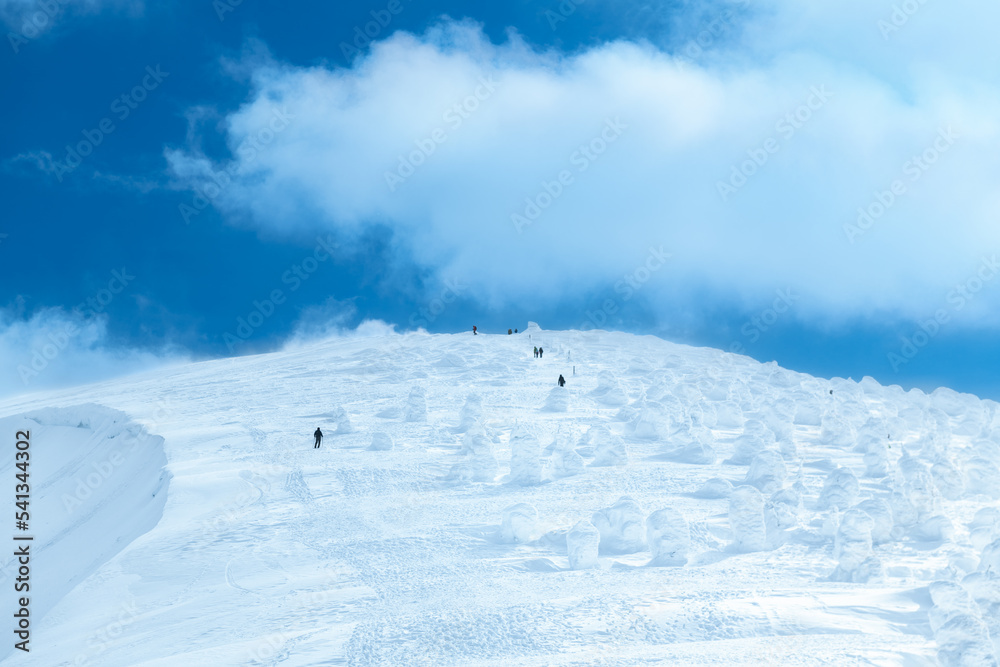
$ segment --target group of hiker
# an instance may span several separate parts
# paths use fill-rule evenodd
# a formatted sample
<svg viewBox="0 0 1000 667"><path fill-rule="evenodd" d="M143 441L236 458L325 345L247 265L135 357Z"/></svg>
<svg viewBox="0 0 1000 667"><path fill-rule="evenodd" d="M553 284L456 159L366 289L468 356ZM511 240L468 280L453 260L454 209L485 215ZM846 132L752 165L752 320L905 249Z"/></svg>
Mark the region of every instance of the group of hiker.
<svg viewBox="0 0 1000 667"><path fill-rule="evenodd" d="M323 433L318 426L314 433L314 440L315 438L314 448L320 448L323 437ZM534 346L534 358L543 358L544 351L542 347ZM560 374L557 381L558 387L565 387L566 381L562 374ZM508 329L508 335L512 335L514 333L518 333L518 329ZM478 335L478 327L474 325L472 329L474 335Z"/></svg>
<svg viewBox="0 0 1000 667"><path fill-rule="evenodd" d="M508 328L507 334L510 335L519 333L518 329L512 329ZM478 328L475 324L472 328L472 331L474 335L478 335Z"/></svg>
<svg viewBox="0 0 1000 667"><path fill-rule="evenodd" d="M543 358L544 349L535 345L534 350L534 358ZM510 335L518 333L518 329L512 329L508 328L507 334ZM473 324L472 331L474 335L478 335L478 327ZM560 387L565 382L560 375L561 382Z"/></svg>

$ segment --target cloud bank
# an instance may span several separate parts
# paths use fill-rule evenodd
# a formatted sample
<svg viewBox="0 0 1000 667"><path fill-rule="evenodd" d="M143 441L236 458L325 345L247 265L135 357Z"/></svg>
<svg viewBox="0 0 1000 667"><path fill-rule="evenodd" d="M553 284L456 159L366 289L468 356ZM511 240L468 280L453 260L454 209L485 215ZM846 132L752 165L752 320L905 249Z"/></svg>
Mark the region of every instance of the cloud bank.
<svg viewBox="0 0 1000 667"><path fill-rule="evenodd" d="M476 24L445 20L421 36L400 32L376 43L349 68L291 66L270 60L254 64L251 98L224 122L231 160L212 160L193 144L166 152L172 176L193 194L178 212L190 222L211 205L239 223L291 234L327 228L348 242L375 225L388 227L416 263L441 279L460 279L483 304L556 303L568 294L600 293L642 274L652 253L670 254L664 266L641 283L644 301L665 321L719 302L751 310L774 301L776 290L791 290L799 299L795 316L827 324L859 318L921 319L947 308L955 321L996 327L999 296L990 269L1000 248L996 184L1000 97L989 78L995 64L988 27L1000 17L1000 8L962 7L927 2L807 4L776 0L759 4L737 31L695 34L697 48L617 41L570 54L532 49L512 31L502 44L491 43ZM960 310L949 299L957 288L969 292Z"/></svg>

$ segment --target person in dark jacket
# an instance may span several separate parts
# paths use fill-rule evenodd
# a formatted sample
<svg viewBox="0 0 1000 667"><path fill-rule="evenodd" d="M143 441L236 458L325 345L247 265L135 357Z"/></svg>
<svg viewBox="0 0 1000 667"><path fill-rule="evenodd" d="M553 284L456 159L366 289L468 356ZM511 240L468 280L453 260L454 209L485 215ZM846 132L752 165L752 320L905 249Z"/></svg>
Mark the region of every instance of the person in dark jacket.
<svg viewBox="0 0 1000 667"><path fill-rule="evenodd" d="M539 347L539 355L538 353L539 358L542 358L543 356L543 348Z"/></svg>
<svg viewBox="0 0 1000 667"><path fill-rule="evenodd" d="M565 381L564 377L560 374L558 380L558 384L560 387L564 387L566 381Z"/></svg>
<svg viewBox="0 0 1000 667"><path fill-rule="evenodd" d="M508 331L508 335L512 335L512 331L509 327Z"/></svg>
<svg viewBox="0 0 1000 667"><path fill-rule="evenodd" d="M323 433L318 426L315 432L314 431L315 443L314 448L319 448L323 437Z"/></svg>

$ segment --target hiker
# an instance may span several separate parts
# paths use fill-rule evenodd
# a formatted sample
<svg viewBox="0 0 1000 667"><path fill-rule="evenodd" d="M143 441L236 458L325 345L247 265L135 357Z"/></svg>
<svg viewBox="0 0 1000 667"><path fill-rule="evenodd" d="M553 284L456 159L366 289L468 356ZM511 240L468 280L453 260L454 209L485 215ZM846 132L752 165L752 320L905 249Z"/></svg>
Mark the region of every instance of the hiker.
<svg viewBox="0 0 1000 667"><path fill-rule="evenodd" d="M323 437L323 433L318 426L315 432L314 431L315 443L314 448L319 448Z"/></svg>
<svg viewBox="0 0 1000 667"><path fill-rule="evenodd" d="M564 387L566 382L563 376L560 373L558 380L558 384L560 387Z"/></svg>
<svg viewBox="0 0 1000 667"><path fill-rule="evenodd" d="M475 324L472 329L475 336L476 334L477 336L477 327Z"/></svg>
<svg viewBox="0 0 1000 667"><path fill-rule="evenodd" d="M538 348L536 345L534 348L534 357L537 358L538 358Z"/></svg>
<svg viewBox="0 0 1000 667"><path fill-rule="evenodd" d="M516 327L514 330L515 335L516 334L518 333L518 329Z"/></svg>
<svg viewBox="0 0 1000 667"><path fill-rule="evenodd" d="M508 331L508 335L511 335L512 333L512 331L509 327Z"/></svg>
<svg viewBox="0 0 1000 667"><path fill-rule="evenodd" d="M541 358L543 357L543 348L539 347L538 350L538 357Z"/></svg>

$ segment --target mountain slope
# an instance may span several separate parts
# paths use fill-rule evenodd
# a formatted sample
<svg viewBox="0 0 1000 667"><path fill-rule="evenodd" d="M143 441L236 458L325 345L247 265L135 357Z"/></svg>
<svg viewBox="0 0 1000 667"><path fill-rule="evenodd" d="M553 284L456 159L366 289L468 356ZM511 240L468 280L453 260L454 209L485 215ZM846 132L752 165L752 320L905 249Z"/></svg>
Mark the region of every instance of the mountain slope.
<svg viewBox="0 0 1000 667"><path fill-rule="evenodd" d="M16 664L172 665L177 664L387 665L756 664L964 664L992 664L998 620L1000 422L996 403L942 389L931 395L878 386L874 381L820 380L722 352L618 333L549 332L533 327L518 336L426 335L336 339L274 354L208 362L0 403L6 432L43 407L88 415L123 414L150 433L109 475L106 488L143 489L135 498L104 504L106 512L130 502L144 519L99 553L104 560L78 584L70 577L46 608L34 608L33 650ZM33 489L39 519L82 473L49 464L50 485ZM47 460L63 436L33 435L33 460ZM138 501L169 480L162 517ZM37 539L50 539L52 553L73 554L39 523ZM1 460L0 476L13 480L12 453ZM311 441L316 425L327 435L320 450ZM164 455L169 479L155 465L157 447Z"/></svg>

